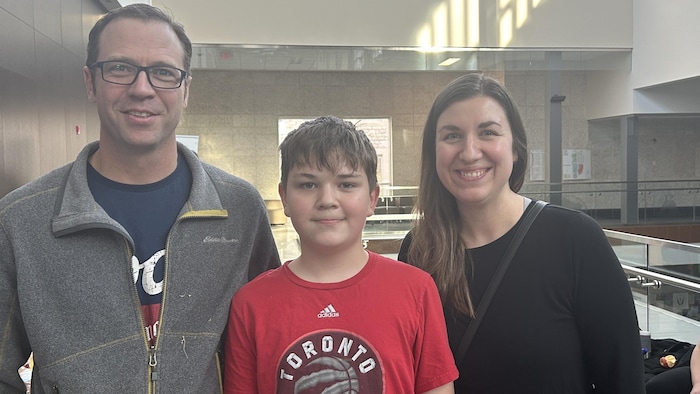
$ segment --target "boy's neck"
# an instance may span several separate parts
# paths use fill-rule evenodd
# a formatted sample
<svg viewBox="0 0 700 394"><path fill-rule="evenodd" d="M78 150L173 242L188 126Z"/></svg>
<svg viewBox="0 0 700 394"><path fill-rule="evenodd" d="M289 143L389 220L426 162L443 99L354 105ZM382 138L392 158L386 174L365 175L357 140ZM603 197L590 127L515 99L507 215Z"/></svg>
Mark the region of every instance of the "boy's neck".
<svg viewBox="0 0 700 394"><path fill-rule="evenodd" d="M330 254L328 250L305 250L302 246L302 253L298 258L288 263L291 271L300 278L306 281L316 283L337 283L351 278L360 272L368 262L369 256L368 252L360 247L343 251L333 250Z"/></svg>

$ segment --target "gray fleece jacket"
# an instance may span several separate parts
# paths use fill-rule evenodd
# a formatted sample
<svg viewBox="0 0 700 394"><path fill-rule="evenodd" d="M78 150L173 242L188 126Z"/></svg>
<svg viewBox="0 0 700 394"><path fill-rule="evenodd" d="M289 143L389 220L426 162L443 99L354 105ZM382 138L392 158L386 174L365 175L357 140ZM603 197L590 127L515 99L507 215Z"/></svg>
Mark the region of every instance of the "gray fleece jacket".
<svg viewBox="0 0 700 394"><path fill-rule="evenodd" d="M280 265L264 204L257 190L250 184L201 161L184 146L179 146L180 153L184 155L193 175L192 191L167 239L160 325L155 349L149 349L131 269L133 242L122 226L109 217L94 200L87 184L86 171L87 159L98 147L97 142L87 145L73 163L58 169L0 198L0 393L24 393L24 386L16 371L33 350L35 363L32 387L34 393L221 393L220 343L227 321L232 296L239 287L263 271Z"/></svg>

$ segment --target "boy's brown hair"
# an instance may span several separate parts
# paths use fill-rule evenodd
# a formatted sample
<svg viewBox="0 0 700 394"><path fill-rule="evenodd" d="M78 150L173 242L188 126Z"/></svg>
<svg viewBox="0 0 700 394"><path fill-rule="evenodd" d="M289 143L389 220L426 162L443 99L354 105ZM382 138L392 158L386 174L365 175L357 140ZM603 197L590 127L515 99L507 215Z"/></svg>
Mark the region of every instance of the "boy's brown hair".
<svg viewBox="0 0 700 394"><path fill-rule="evenodd" d="M377 154L370 140L362 130L358 130L352 123L333 116L323 116L313 120L307 121L288 134L279 147L282 159L281 170L281 186L286 190L289 173L294 166L313 165L335 172L346 164L355 171L363 169L368 179L370 193L377 184Z"/></svg>

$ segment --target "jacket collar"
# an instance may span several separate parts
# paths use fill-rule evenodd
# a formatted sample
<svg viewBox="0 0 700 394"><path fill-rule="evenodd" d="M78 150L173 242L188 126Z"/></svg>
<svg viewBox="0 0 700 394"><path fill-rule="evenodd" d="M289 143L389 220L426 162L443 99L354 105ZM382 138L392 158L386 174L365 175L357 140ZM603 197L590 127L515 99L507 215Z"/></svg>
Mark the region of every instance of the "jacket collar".
<svg viewBox="0 0 700 394"><path fill-rule="evenodd" d="M87 178L87 167L88 159L98 148L99 142L95 141L85 146L72 164L65 175L64 185L59 191L52 221L52 230L57 237L90 228L107 228L115 230L130 238L122 226L108 215L94 199L88 185ZM178 143L178 151L185 158L192 173L192 186L189 197L179 216L208 216L227 217L228 213L223 207L219 194L214 183L196 154L182 144Z"/></svg>

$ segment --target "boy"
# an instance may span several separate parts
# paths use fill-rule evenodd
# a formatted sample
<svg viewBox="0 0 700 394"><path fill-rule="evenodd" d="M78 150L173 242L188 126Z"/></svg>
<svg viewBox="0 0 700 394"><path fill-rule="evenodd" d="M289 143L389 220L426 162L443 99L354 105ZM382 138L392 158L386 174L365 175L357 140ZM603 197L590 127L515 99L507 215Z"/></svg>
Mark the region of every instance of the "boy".
<svg viewBox="0 0 700 394"><path fill-rule="evenodd" d="M301 256L245 285L234 297L229 320L225 362L225 393L319 393L323 391L350 393L453 393L453 382L458 375L448 343L440 299L434 282L428 274L415 268L364 250L362 246L362 233L367 215L372 215L380 193L376 178L377 155L368 138L350 123L334 117L322 117L304 123L289 134L281 145L282 173L279 191L286 215L290 217L300 239Z"/></svg>

